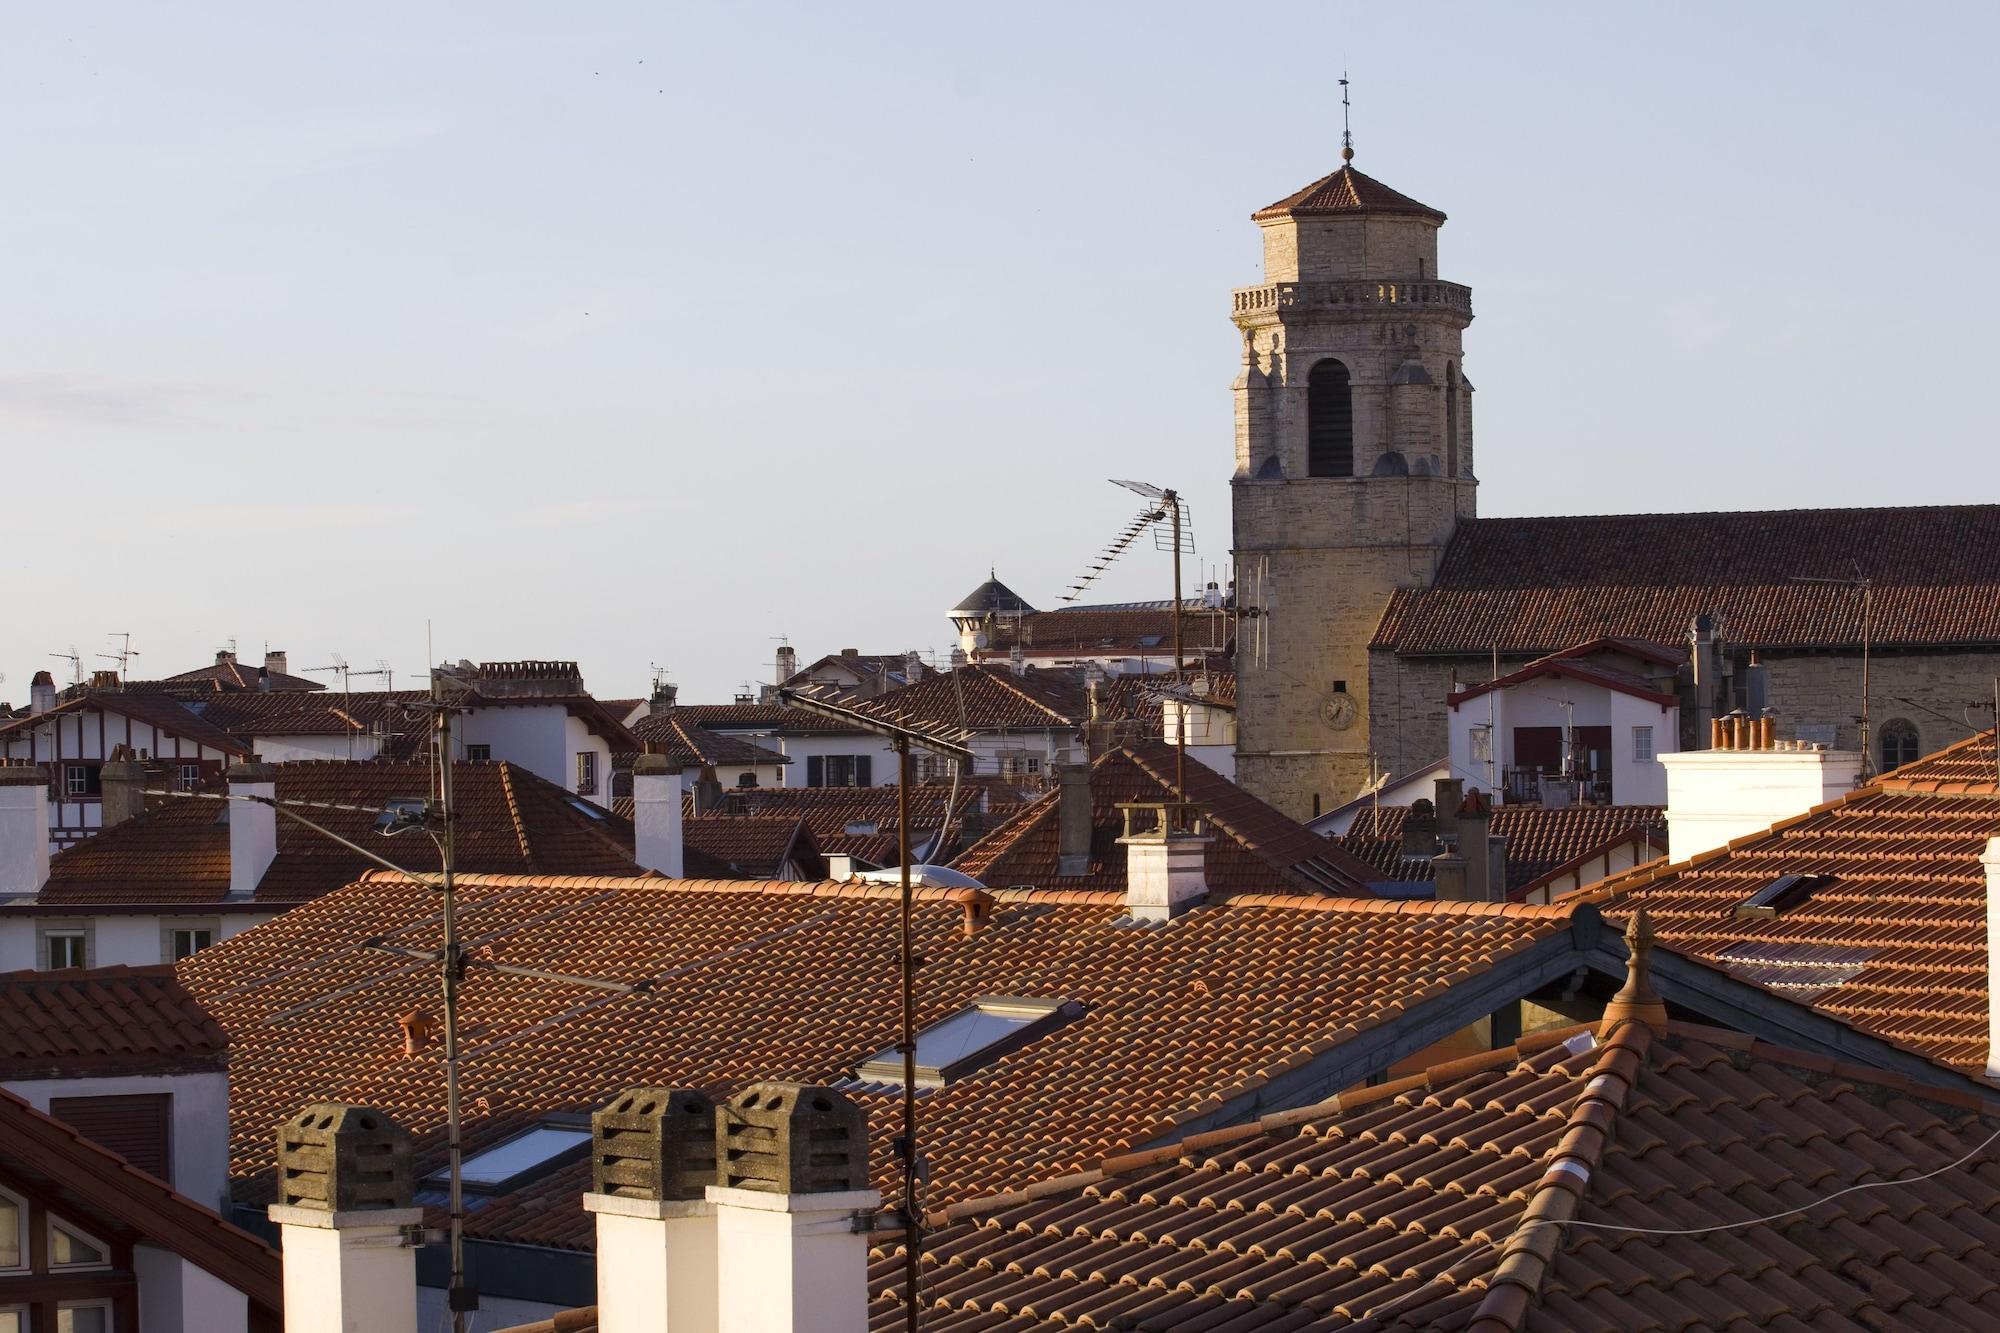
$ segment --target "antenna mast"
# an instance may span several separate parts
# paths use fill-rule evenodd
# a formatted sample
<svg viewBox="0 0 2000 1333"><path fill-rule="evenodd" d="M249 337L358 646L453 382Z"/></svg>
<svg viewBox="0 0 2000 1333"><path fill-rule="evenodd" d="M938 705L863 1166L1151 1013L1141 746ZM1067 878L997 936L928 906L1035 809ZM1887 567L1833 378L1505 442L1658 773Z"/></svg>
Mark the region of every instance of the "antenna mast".
<svg viewBox="0 0 2000 1333"><path fill-rule="evenodd" d="M1342 159L1344 164L1351 163L1354 157L1349 116L1350 109L1349 92L1349 79L1345 70L1338 81L1341 89L1341 102L1343 110Z"/></svg>

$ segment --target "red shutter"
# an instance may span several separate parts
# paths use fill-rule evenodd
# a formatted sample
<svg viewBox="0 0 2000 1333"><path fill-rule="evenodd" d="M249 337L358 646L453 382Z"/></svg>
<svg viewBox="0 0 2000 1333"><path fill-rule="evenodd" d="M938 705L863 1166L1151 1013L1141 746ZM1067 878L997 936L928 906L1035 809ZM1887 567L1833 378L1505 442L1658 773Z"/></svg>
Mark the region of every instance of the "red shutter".
<svg viewBox="0 0 2000 1333"><path fill-rule="evenodd" d="M50 1116L76 1129L96 1143L125 1157L130 1163L168 1183L172 1184L170 1138L171 1096L167 1094L148 1094L61 1098L51 1099Z"/></svg>

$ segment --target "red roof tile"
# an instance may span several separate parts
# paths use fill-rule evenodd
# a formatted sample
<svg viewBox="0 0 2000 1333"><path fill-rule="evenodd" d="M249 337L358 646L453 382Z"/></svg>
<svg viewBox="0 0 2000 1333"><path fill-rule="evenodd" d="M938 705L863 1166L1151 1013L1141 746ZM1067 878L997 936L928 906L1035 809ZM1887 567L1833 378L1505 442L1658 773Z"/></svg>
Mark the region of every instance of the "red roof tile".
<svg viewBox="0 0 2000 1333"><path fill-rule="evenodd" d="M2000 1320L2000 1167L1985 1158L1952 1168L2000 1128L2000 1103L1969 1113L1954 1100L1910 1091L1905 1081L1842 1067L1831 1076L1807 1072L1801 1058L1726 1034L1625 1024L1600 1046L1558 1044L1560 1032L1158 1151L1107 1161L1100 1172L934 1212L924 1254L924 1329L1056 1333L1066 1329L1140 1327L1167 1333L1230 1330L1752 1329L1980 1328ZM886 1235L872 1255L873 1327L883 1333L903 1327L901 1252ZM1556 1198L1578 1199L1577 1226L1524 1226L1525 1219L1564 1214ZM1728 1225L1715 1235L1653 1235L1643 1230ZM1815 1202L1813 1208L1772 1224L1756 1218Z"/></svg>
<svg viewBox="0 0 2000 1333"><path fill-rule="evenodd" d="M1170 657L1172 650L1172 599L1157 606L1119 607L1082 607L1029 613L1016 617L996 617L987 631L989 643L974 655L980 659L1005 658L1018 641L1027 657L1099 657L1119 655ZM1191 662L1205 652L1224 652L1235 635L1233 611L1208 609L1197 602L1183 608L1181 629L1185 658Z"/></svg>
<svg viewBox="0 0 2000 1333"><path fill-rule="evenodd" d="M37 900L41 905L197 904L221 901L230 883L228 830L219 800L159 796L144 815L71 846L52 859L50 878ZM497 872L631 873L630 825L515 765L502 762L456 766L457 852L461 868ZM430 786L426 763L352 763L325 761L276 765L276 791L280 802L324 803L300 813L395 863L421 872L437 869L437 851L422 837L387 838L373 830L376 814L393 798L424 798ZM256 890L257 901L282 904L303 901L350 881L370 865L363 857L290 820L277 818L277 854Z"/></svg>
<svg viewBox="0 0 2000 1333"><path fill-rule="evenodd" d="M870 698L845 701L855 711L893 725L935 729L943 731L1067 730L1081 725L1088 713L1083 677L1075 671L1044 669L1015 673L1004 667L967 666L928 677L923 681Z"/></svg>
<svg viewBox="0 0 2000 1333"><path fill-rule="evenodd" d="M825 864L802 820L795 818L712 815L683 817L683 837L686 848L698 852L727 868L725 874L744 879L768 879L789 878L784 872L788 864L813 879L824 878Z"/></svg>
<svg viewBox="0 0 2000 1333"><path fill-rule="evenodd" d="M1518 901L1542 879L1575 862L1638 839L1648 840L1663 851L1666 845L1665 808L1654 806L1576 806L1560 808L1505 804L1493 809L1489 833L1507 839L1508 892ZM1362 808L1339 844L1347 851L1393 880L1408 882L1430 881L1433 877L1429 858L1406 858L1401 854L1403 827L1409 812L1406 807Z"/></svg>
<svg viewBox="0 0 2000 1333"><path fill-rule="evenodd" d="M245 756L249 754L248 747L169 696L106 690L91 690L64 702L38 716L20 718L0 726L0 742L11 734L45 725L58 716L98 711L138 721L227 754Z"/></svg>
<svg viewBox="0 0 2000 1333"><path fill-rule="evenodd" d="M222 1070L227 1064L227 1038L210 1014L179 985L170 966L119 967L0 973L0 1079L75 1078L90 1074L148 1075Z"/></svg>
<svg viewBox="0 0 2000 1333"><path fill-rule="evenodd" d="M1253 214L1253 220L1262 221L1281 216L1323 216L1356 215L1365 213L1420 216L1444 222L1445 214L1396 191L1351 167L1344 166Z"/></svg>
<svg viewBox="0 0 2000 1333"><path fill-rule="evenodd" d="M1695 614L1716 613L1731 644L1746 648L1856 647L1861 642L1857 595L1845 586L1795 582L1801 577L1850 578L1858 556L1873 581L1872 628L1876 647L2000 644L2000 505L1462 520L1430 588L1395 593L1371 645L1405 654L1546 653L1607 634L1678 644Z"/></svg>
<svg viewBox="0 0 2000 1333"><path fill-rule="evenodd" d="M1568 908L1407 904L1273 894L1196 908L1164 927L1129 925L1119 894L996 892L988 921L966 936L961 890L919 889L915 921L921 1024L935 1022L983 995L1012 994L1075 1000L1082 1016L960 1081L924 1094L933 1203L945 1204L1011 1180L1069 1172L1212 1113L1466 978L1571 930ZM590 1108L629 1084L698 1086L722 1093L760 1078L837 1081L894 1039L899 1009L894 951L898 896L894 886L466 876L458 916L474 958L651 987L632 993L475 969L463 990L464 1080L472 1152L552 1110ZM405 1058L399 1015L436 1005L433 970L363 946L378 935L413 950L437 945L436 895L384 876L321 898L183 961L179 976L231 1032L233 1167L248 1200L269 1168L271 1126L302 1103L326 1097L378 1106L421 1136L419 1171L440 1161L440 1071L435 1050ZM471 1215L472 1235L587 1248L591 1221L574 1204L589 1175L584 1162ZM876 1173L887 1180L896 1096L863 1086L855 1092L875 1117Z"/></svg>
<svg viewBox="0 0 2000 1333"><path fill-rule="evenodd" d="M671 711L712 732L746 731L796 733L829 733L854 734L856 728L827 717L779 704L727 704L715 705L688 704L677 706Z"/></svg>
<svg viewBox="0 0 2000 1333"><path fill-rule="evenodd" d="M664 754L674 767L768 765L788 765L792 760L783 753L740 737L711 731L698 724L685 709L677 709L651 714L634 723L630 729L649 752Z"/></svg>
<svg viewBox="0 0 2000 1333"><path fill-rule="evenodd" d="M280 672L270 672L259 666L240 663L231 657L203 667L169 676L158 682L141 682L136 684L196 685L226 690L265 690L288 692L309 692L326 690L325 684L312 679Z"/></svg>
<svg viewBox="0 0 2000 1333"><path fill-rule="evenodd" d="M955 859L953 866L991 886L1023 885L1125 892L1125 849L1117 844L1125 823L1118 804L1181 798L1174 782L1175 756L1170 746L1155 744L1120 748L1098 758L1091 771L1092 838L1089 868L1083 875L1059 875L1060 793L1053 790ZM1216 836L1207 853L1207 881L1214 894L1301 890L1369 895L1368 883L1379 876L1338 846L1273 809L1193 758L1187 759L1187 800L1201 808Z"/></svg>

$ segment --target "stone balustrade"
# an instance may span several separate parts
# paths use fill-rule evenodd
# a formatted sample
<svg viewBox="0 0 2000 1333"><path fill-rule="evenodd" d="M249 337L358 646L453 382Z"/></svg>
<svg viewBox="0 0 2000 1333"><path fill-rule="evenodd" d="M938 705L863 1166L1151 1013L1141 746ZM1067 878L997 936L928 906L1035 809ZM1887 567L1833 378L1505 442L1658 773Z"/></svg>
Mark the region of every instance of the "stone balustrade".
<svg viewBox="0 0 2000 1333"><path fill-rule="evenodd" d="M1377 308L1387 306L1400 306L1453 312L1470 319L1472 315L1470 287L1434 279L1378 279L1329 282L1284 282L1237 289L1233 293L1233 315L1240 317L1299 307L1340 307Z"/></svg>

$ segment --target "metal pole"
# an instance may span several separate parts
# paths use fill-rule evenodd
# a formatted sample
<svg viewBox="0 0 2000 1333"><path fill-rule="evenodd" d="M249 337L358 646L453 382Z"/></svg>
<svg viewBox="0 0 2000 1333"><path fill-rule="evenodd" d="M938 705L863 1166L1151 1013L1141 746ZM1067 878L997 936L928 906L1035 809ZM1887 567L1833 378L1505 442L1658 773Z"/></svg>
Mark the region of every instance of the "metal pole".
<svg viewBox="0 0 2000 1333"><path fill-rule="evenodd" d="M431 702L434 710L438 768L439 809L442 825L438 838L441 860L443 945L441 955L445 1053L449 1182L449 1215L450 1273L448 1297L453 1333L469 1333L470 1314L479 1307L477 1293L466 1286L464 1257L461 1118L459 1070L458 989L465 965L456 930L454 826L450 708L444 704L439 676L433 671L431 679Z"/></svg>
<svg viewBox="0 0 2000 1333"><path fill-rule="evenodd" d="M900 874L899 947L901 1002L900 1048L903 1068L901 1157L903 1170L902 1205L905 1233L906 1327L910 1333L918 1333L921 1230L917 1196L918 1154L917 1150L916 1063L911 858L909 788L912 776L909 738L905 735L896 737L899 770L897 801Z"/></svg>
<svg viewBox="0 0 2000 1333"><path fill-rule="evenodd" d="M1185 766L1187 734L1191 717L1191 691L1183 675L1181 556L1182 529L1180 500L1176 491L1169 489L1165 497L1172 510L1172 563L1173 579L1172 640L1177 691L1181 692L1182 706L1176 740L1176 773L1177 801L1187 801Z"/></svg>

